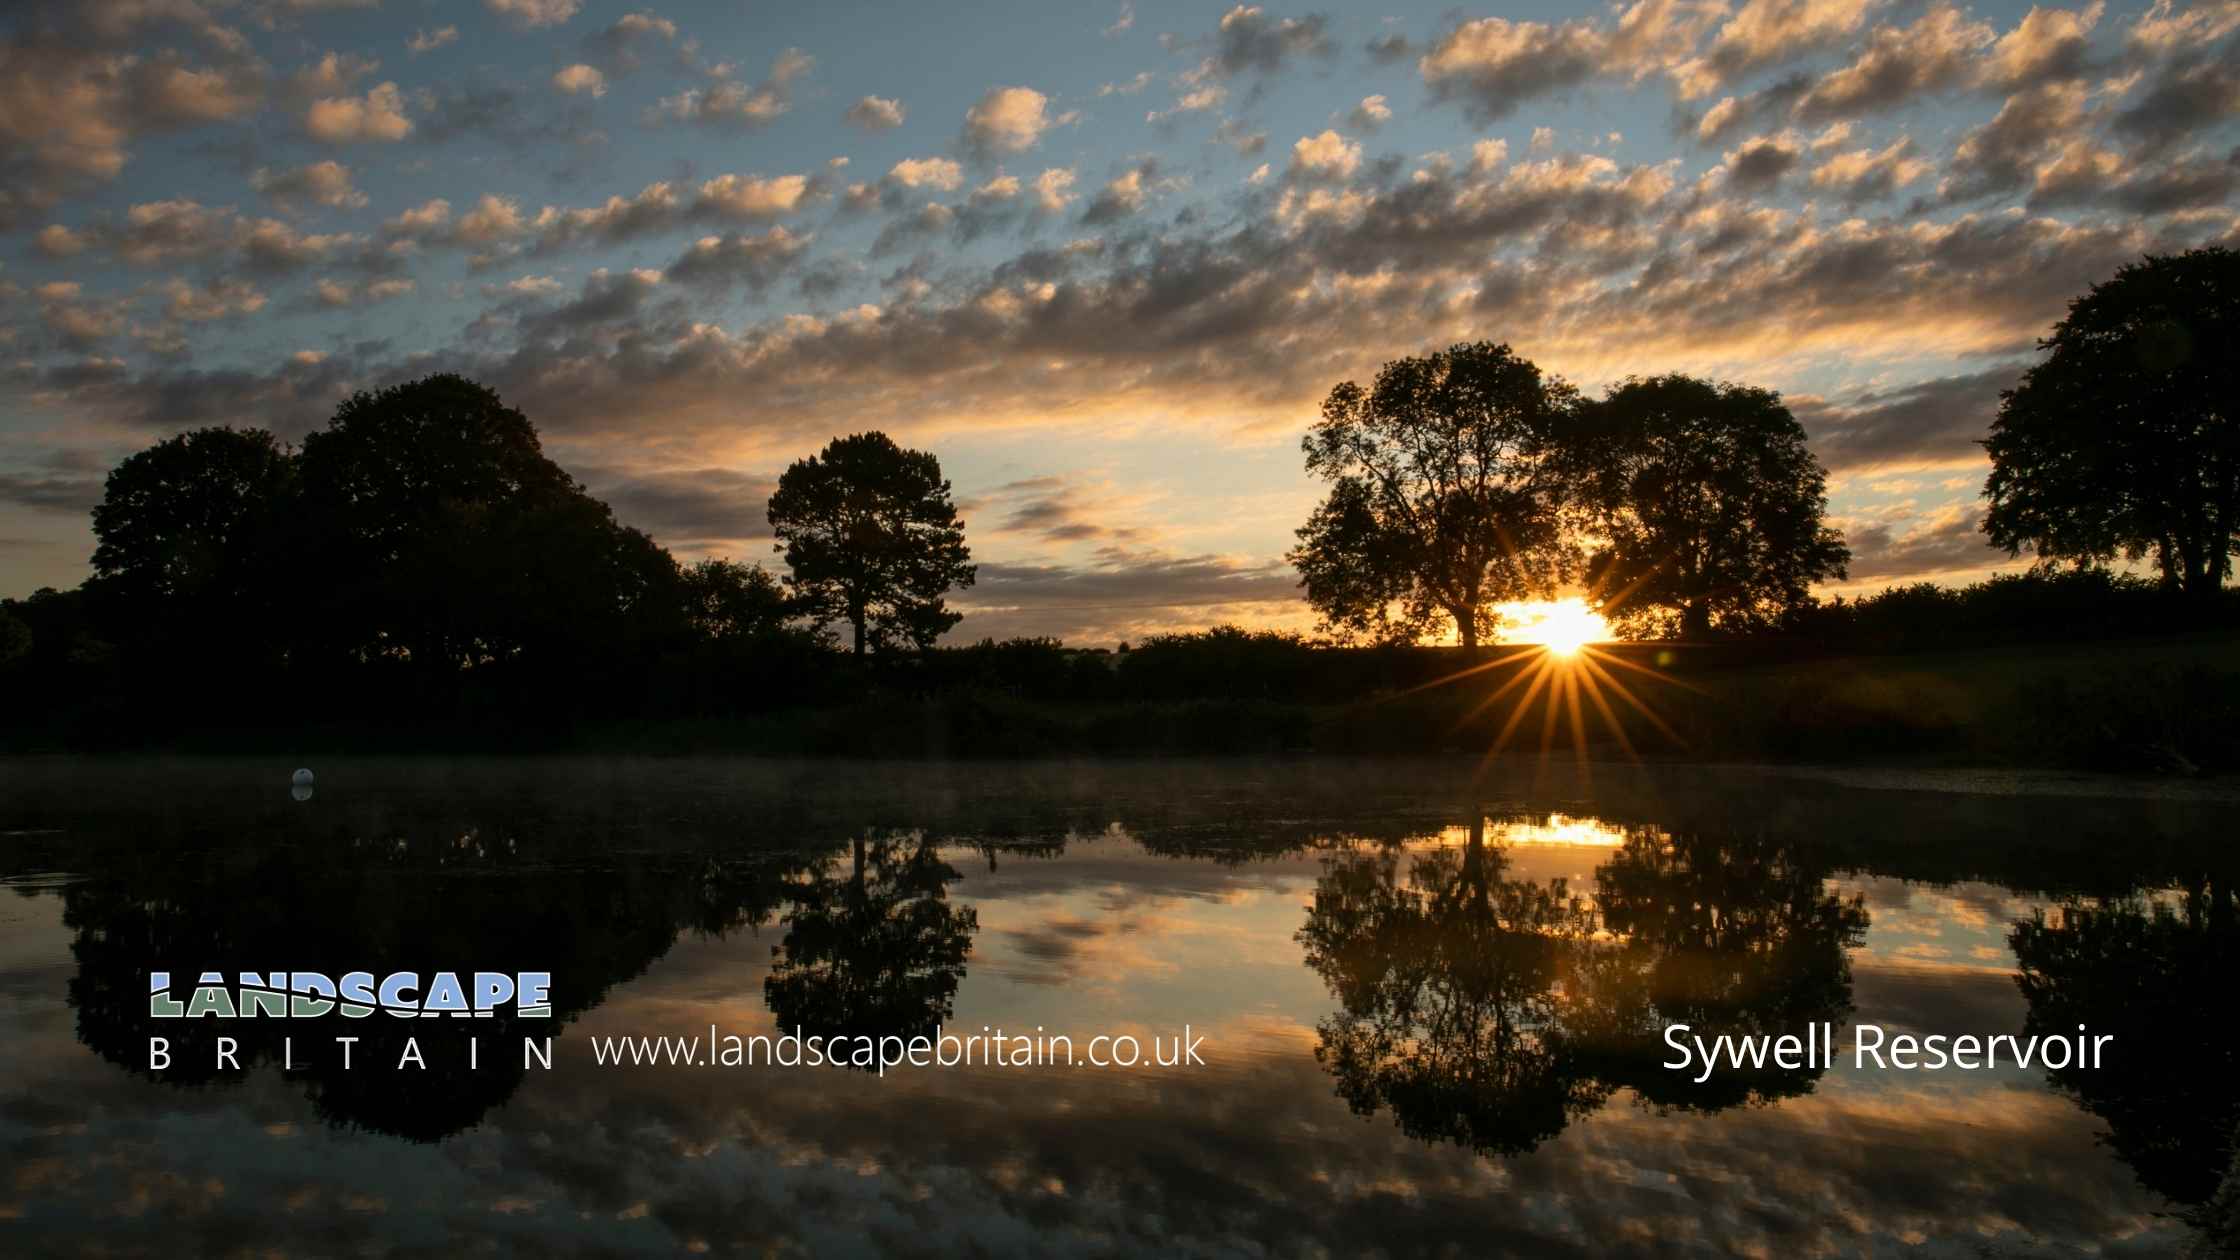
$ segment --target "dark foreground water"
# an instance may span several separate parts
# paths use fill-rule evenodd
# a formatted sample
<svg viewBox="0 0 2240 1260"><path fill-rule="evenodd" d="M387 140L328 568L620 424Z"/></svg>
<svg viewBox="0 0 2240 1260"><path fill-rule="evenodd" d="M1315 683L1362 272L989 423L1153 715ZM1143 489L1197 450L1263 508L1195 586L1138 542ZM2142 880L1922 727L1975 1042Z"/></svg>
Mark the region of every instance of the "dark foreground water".
<svg viewBox="0 0 2240 1260"><path fill-rule="evenodd" d="M728 762L401 762L321 764L313 798L290 800L286 764L0 762L0 1254L886 1253L925 1254L2175 1254L2202 1244L2193 1222L2225 1183L2239 1111L2231 802L1866 789L1739 771L1345 763L879 768ZM554 1020L151 1020L148 973L212 970L550 970ZM1200 1038L1202 1065L848 1068L599 1063L612 1038L932 1032L1067 1035ZM1819 1021L1925 1035L2113 1034L2098 1069L1859 1070L1843 1047L1830 1067L1669 1071L1668 1023L1711 1037L1801 1031ZM552 1068L521 1062L522 1037L551 1038ZM150 1036L167 1037L173 1066L149 1070ZM236 1039L238 1070L215 1061L217 1036ZM359 1036L344 1070L332 1038Z"/></svg>

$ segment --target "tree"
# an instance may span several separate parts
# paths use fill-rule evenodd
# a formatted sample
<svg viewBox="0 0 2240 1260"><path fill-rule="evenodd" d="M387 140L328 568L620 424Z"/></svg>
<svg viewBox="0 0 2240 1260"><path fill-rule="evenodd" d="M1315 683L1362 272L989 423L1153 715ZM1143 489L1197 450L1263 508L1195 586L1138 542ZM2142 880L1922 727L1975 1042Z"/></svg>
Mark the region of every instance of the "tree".
<svg viewBox="0 0 2240 1260"><path fill-rule="evenodd" d="M34 643L33 633L29 626L17 618L4 607L0 607L0 665L5 665L30 653Z"/></svg>
<svg viewBox="0 0 2240 1260"><path fill-rule="evenodd" d="M278 585L282 574L283 517L291 491L293 458L268 431L207 428L180 434L126 458L108 475L102 502L93 509L92 522L98 544L92 558L94 585L120 625L175 636L186 635L235 653L272 638Z"/></svg>
<svg viewBox="0 0 2240 1260"><path fill-rule="evenodd" d="M759 565L748 565L725 559L705 559L682 571L687 618L697 636L707 642L727 642L765 638L785 631L793 610L780 581Z"/></svg>
<svg viewBox="0 0 2240 1260"><path fill-rule="evenodd" d="M802 614L820 627L841 620L853 626L854 653L860 658L872 646L885 653L905 642L922 650L962 618L947 608L943 595L953 587L970 587L976 575L949 487L933 454L902 449L881 432L835 438L822 453L789 466L769 502L767 515L791 572L786 581Z"/></svg>
<svg viewBox="0 0 2240 1260"><path fill-rule="evenodd" d="M2089 564L2153 556L2165 587L2197 599L2213 598L2231 574L2233 549L2240 543L2240 361L2231 348L2240 342L2240 252L2213 246L2174 256L2146 256L2071 303L2068 314L2039 346L2049 354L2005 394L1985 446L1994 465L1985 485L1985 533L2012 556L2029 547L2043 560Z"/></svg>
<svg viewBox="0 0 2240 1260"><path fill-rule="evenodd" d="M486 388L455 375L440 375L345 400L327 427L306 437L300 462L308 566L325 589L320 637L345 656L402 658L423 669L445 672L502 662L525 654L614 660L683 616L675 563L644 534L626 528L546 455L529 420Z"/></svg>
<svg viewBox="0 0 2240 1260"><path fill-rule="evenodd" d="M1386 363L1369 390L1347 380L1334 388L1302 444L1308 471L1332 484L1328 496L1301 530L1289 557L1326 629L1348 639L1417 640L1449 624L1469 652L1498 624L1497 602L1551 593L1571 567L1560 524L1559 439L1573 412L1576 391L1500 345L1480 342Z"/></svg>
<svg viewBox="0 0 2240 1260"><path fill-rule="evenodd" d="M1634 630L1677 629L1682 638L1701 638L1713 630L1760 629L1807 602L1814 582L1844 575L1849 553L1839 532L1824 526L1826 472L1807 449L1805 432L1773 391L1676 375L1627 380L1587 409L1589 423L1572 453L1593 532L1604 541L1588 562L1587 578L1607 617Z"/></svg>

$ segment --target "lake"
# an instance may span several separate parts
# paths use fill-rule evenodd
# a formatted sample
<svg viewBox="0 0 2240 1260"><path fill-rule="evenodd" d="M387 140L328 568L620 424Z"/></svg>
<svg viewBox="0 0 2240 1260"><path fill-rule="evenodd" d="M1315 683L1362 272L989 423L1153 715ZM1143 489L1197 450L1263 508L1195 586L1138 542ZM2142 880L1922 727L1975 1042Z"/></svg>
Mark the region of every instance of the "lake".
<svg viewBox="0 0 2240 1260"><path fill-rule="evenodd" d="M37 760L0 761L0 1150L0 1250L10 1254L461 1253L1468 1255L2171 1254L2200 1244L2201 1208L2228 1185L2240 1093L2235 1051L2234 799L2115 781L1813 777L1759 770L1454 760L843 765L743 761L399 760L315 763L316 789L293 800L286 762ZM199 972L550 973L550 1017L155 1019L150 972L183 994ZM1032 1061L859 1068L707 1063L726 1037L773 1047L792 1029L823 1039L1025 1036ZM1854 1028L1886 1037L2111 1037L2099 1066L1861 1067ZM1831 1055L1673 1069L1669 1027L1705 1041L1836 1031ZM1108 1062L1131 1037L1143 1061L1102 1067L1082 1058L1097 1037Z"/></svg>

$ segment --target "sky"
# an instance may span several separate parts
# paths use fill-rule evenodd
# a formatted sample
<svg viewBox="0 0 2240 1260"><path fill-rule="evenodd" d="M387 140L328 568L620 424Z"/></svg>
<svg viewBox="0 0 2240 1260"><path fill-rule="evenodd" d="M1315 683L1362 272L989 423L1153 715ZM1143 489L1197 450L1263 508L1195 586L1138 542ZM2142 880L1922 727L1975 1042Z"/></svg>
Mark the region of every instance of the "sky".
<svg viewBox="0 0 2240 1260"><path fill-rule="evenodd" d="M148 443L200 425L260 426L297 441L352 391L455 370L489 384L536 423L553 458L684 561L718 555L778 565L761 509L779 472L837 435L876 428L942 459L980 567L952 640L1043 633L1088 646L1224 622L1310 628L1285 552L1319 495L1297 445L1331 387L1396 357L1467 340L1500 340L1591 394L1629 376L1683 371L1780 389L1830 471L1830 512L1854 552L1843 593L2019 566L1981 539L1982 436L1998 402L2070 299L2139 256L2240 239L2240 0L2047 7L1884 0L1646 0L1627 6L1297 8L1131 3L820 4L564 0L18 0L0 19L0 595L83 580L105 470Z"/></svg>

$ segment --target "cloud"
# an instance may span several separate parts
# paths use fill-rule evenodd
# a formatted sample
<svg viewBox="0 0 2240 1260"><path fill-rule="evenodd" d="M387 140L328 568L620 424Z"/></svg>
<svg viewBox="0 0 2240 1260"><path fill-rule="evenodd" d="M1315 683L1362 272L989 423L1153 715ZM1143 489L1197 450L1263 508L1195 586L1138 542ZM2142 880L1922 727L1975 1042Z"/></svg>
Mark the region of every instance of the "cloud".
<svg viewBox="0 0 2240 1260"><path fill-rule="evenodd" d="M1722 5L1686 0L1639 0L1612 25L1585 18L1554 24L1489 17L1463 22L1435 41L1418 61L1419 73L1437 101L1460 99L1473 120L1487 124L1507 116L1526 100L1566 91L1603 76L1636 82L1652 73L1675 68L1695 45L1703 29L1723 11Z"/></svg>
<svg viewBox="0 0 2240 1260"><path fill-rule="evenodd" d="M1309 55L1328 57L1335 51L1328 34L1328 18L1320 14L1299 18L1273 18L1259 6L1239 4L1223 14L1214 37L1212 69L1227 75L1249 70L1273 74L1294 56Z"/></svg>
<svg viewBox="0 0 2240 1260"><path fill-rule="evenodd" d="M1979 463L1984 457L1980 444L1997 412L2000 392L2017 384L2024 366L2019 362L2010 362L1964 375L1935 378L1885 390L1864 392L1838 405L1810 397L1790 398L1790 406L1808 432L1815 453L1833 473L1853 473L1893 467L1930 467Z"/></svg>
<svg viewBox="0 0 2240 1260"><path fill-rule="evenodd" d="M766 177L757 175L725 174L710 178L701 185L694 206L694 212L715 219L768 219L795 212L818 193L820 185L814 177L800 174Z"/></svg>
<svg viewBox="0 0 2240 1260"><path fill-rule="evenodd" d="M2003 550L1992 547L1981 530L1982 509L1974 504L1952 504L1924 513L1909 513L1893 521L1867 521L1838 517L1833 523L1843 529L1852 554L1847 569L1847 581L1905 578L1924 579L1934 576L1985 570L2009 560Z"/></svg>
<svg viewBox="0 0 2240 1260"><path fill-rule="evenodd" d="M1722 168L1727 182L1732 188L1760 194L1774 187L1801 159L1801 147L1793 133L1756 137L1746 142L1737 150L1725 154Z"/></svg>
<svg viewBox="0 0 2240 1260"><path fill-rule="evenodd" d="M1957 144L1938 187L1938 198L1950 204L2004 194L2029 185L2039 156L2060 137L2072 133L2084 119L2087 93L2083 85L2055 83L2033 87L2008 97L1992 120L1968 131Z"/></svg>
<svg viewBox="0 0 2240 1260"><path fill-rule="evenodd" d="M42 255L51 258L71 257L81 253L92 246L87 234L74 231L65 225L50 224L40 230L34 238L36 247Z"/></svg>
<svg viewBox="0 0 2240 1260"><path fill-rule="evenodd" d="M615 510L617 518L654 536L662 545L697 551L709 544L769 539L770 533L764 509L775 488L775 478L730 468L699 467L659 470L633 470L599 464L574 468L588 490Z"/></svg>
<svg viewBox="0 0 2240 1260"><path fill-rule="evenodd" d="M413 123L406 115L402 93L394 82L383 82L362 95L320 98L312 101L305 111L303 122L305 131L315 138L331 143L350 143L371 141L390 142L402 140L413 132Z"/></svg>
<svg viewBox="0 0 2240 1260"><path fill-rule="evenodd" d="M1146 204L1149 179L1155 172L1155 164L1147 162L1129 170L1107 182L1084 211L1081 221L1086 225L1099 225L1114 222L1133 215Z"/></svg>
<svg viewBox="0 0 2240 1260"><path fill-rule="evenodd" d="M208 64L198 64L177 51L111 48L100 33L76 29L74 24L100 21L100 9L68 9L62 26L49 27L34 21L0 38L0 190L0 230L91 185L116 178L128 164L134 143L143 137L245 118L257 108L264 94L264 67L239 46L220 47Z"/></svg>
<svg viewBox="0 0 2240 1260"><path fill-rule="evenodd" d="M776 224L759 234L745 235L735 232L701 238L662 271L667 280L708 289L743 288L756 295L766 290L792 268L812 242L810 237L797 235Z"/></svg>
<svg viewBox="0 0 2240 1260"><path fill-rule="evenodd" d="M1074 640L1141 635L1174 625L1202 625L1211 620L1249 620L1276 607L1288 612L1298 607L1297 574L1281 561L1206 554L1192 555L1115 544L1099 548L1092 562L1080 565L981 561L975 587L952 598L952 604L967 617L958 632L960 636L1043 634Z"/></svg>
<svg viewBox="0 0 2240 1260"><path fill-rule="evenodd" d="M1218 84L1203 84L1187 91L1178 97L1174 105L1167 109L1147 113L1146 122L1150 124L1167 123L1184 115L1204 112L1218 107L1226 98L1227 89Z"/></svg>
<svg viewBox="0 0 2240 1260"><path fill-rule="evenodd" d="M929 188L941 191L952 191L962 185L963 171L959 163L950 158L905 159L895 163L886 177L894 183L909 189Z"/></svg>
<svg viewBox="0 0 2240 1260"><path fill-rule="evenodd" d="M559 25L573 17L581 8L581 0L483 0L489 11L520 27L531 29Z"/></svg>
<svg viewBox="0 0 2240 1260"><path fill-rule="evenodd" d="M1359 168L1362 156L1361 144L1345 138L1334 130L1326 130L1315 136L1303 137L1292 146L1291 172L1299 177L1342 180L1350 178Z"/></svg>
<svg viewBox="0 0 2240 1260"><path fill-rule="evenodd" d="M2116 133L2137 142L2152 152L2166 149L2194 133L2240 115L2240 65L2234 64L2240 50L2227 45L2195 50L2172 59L2148 76L2144 91L2117 113L2111 125Z"/></svg>
<svg viewBox="0 0 2240 1260"><path fill-rule="evenodd" d="M675 43L680 33L674 21L654 13L641 11L626 14L601 30L584 36L582 42L584 60L597 66L611 78L622 77L635 71L640 66L642 46L654 40Z"/></svg>
<svg viewBox="0 0 2240 1260"><path fill-rule="evenodd" d="M1049 97L1030 87L1011 86L991 88L967 111L963 136L967 149L975 153L998 154L1022 152L1036 145L1048 130L1072 123L1078 115L1071 112L1053 116L1048 111Z"/></svg>
<svg viewBox="0 0 2240 1260"><path fill-rule="evenodd" d="M595 98L604 96L607 89L606 77L600 70L588 64L578 63L564 68L553 75L551 82L556 89L568 95L588 94Z"/></svg>
<svg viewBox="0 0 2240 1260"><path fill-rule="evenodd" d="M1814 189L1832 193L1848 207L1891 196L1900 188L1930 173L1935 168L1933 163L1909 156L1913 144L1909 137L1901 137L1881 150L1858 148L1833 155L1815 167L1810 176L1810 184Z"/></svg>
<svg viewBox="0 0 2240 1260"><path fill-rule="evenodd" d="M1380 94L1366 97L1347 115L1348 125L1359 131L1374 132L1391 119L1392 112L1385 96Z"/></svg>
<svg viewBox="0 0 2240 1260"><path fill-rule="evenodd" d="M2081 11L2033 7L2020 22L1991 47L1979 71L1979 79L1985 86L2009 93L2042 82L2080 78L2090 71L2089 36L2104 10L2103 0L2093 0Z"/></svg>
<svg viewBox="0 0 2240 1260"><path fill-rule="evenodd" d="M2240 186L2240 163L2232 159L2180 158L2149 166L2132 166L2122 155L2099 147L2089 139L2074 137L2064 142L2057 154L2036 169L2027 204L2035 210L2071 206L2101 206L2142 215L2162 215L2228 206L2236 186Z"/></svg>
<svg viewBox="0 0 2240 1260"><path fill-rule="evenodd" d="M311 206L352 209L363 208L368 202L368 196L353 185L350 168L334 160L325 160L280 172L261 167L251 177L250 186L283 211L296 212Z"/></svg>
<svg viewBox="0 0 2240 1260"><path fill-rule="evenodd" d="M1961 9L1939 2L1908 27L1879 26L1870 34L1861 53L1849 64L1823 77L1796 105L1797 116L1805 122L1818 123L1897 107L1919 97L1971 82L1977 72L1976 57L1994 44L1994 33L1986 23L1968 21Z"/></svg>
<svg viewBox="0 0 2240 1260"><path fill-rule="evenodd" d="M649 121L674 120L710 126L751 129L766 125L790 110L792 85L811 70L815 60L799 49L787 49L777 57L765 81L752 86L726 81L705 89L695 88L661 100L647 115Z"/></svg>
<svg viewBox="0 0 2240 1260"><path fill-rule="evenodd" d="M1780 65L1803 55L1830 47L1857 30L1878 0L1747 0L1718 30L1701 58L1692 58L1675 70L1684 97L1699 97L1755 71Z"/></svg>
<svg viewBox="0 0 2240 1260"><path fill-rule="evenodd" d="M844 115L845 120L868 132L891 130L902 125L906 118L906 110L899 100L867 94L848 108Z"/></svg>
<svg viewBox="0 0 2240 1260"><path fill-rule="evenodd" d="M166 282L162 290L166 315L175 320L200 323L233 318L255 313L267 304L267 295L248 282L219 276L199 286L177 278Z"/></svg>
<svg viewBox="0 0 2240 1260"><path fill-rule="evenodd" d="M1415 49L1404 33L1392 32L1371 39L1364 47L1372 62L1381 65L1395 64L1408 58Z"/></svg>
<svg viewBox="0 0 2240 1260"><path fill-rule="evenodd" d="M394 278L361 282L324 277L313 284L312 297L318 305L329 308L349 308L388 300L412 293L417 285L410 278Z"/></svg>
<svg viewBox="0 0 2240 1260"><path fill-rule="evenodd" d="M0 472L0 502L33 510L83 517L103 499L104 483L101 478L55 474L35 475Z"/></svg>
<svg viewBox="0 0 2240 1260"><path fill-rule="evenodd" d="M1037 207L1044 213L1061 213L1074 196L1071 191L1076 179L1075 172L1071 168L1051 168L1044 171L1035 179L1034 188Z"/></svg>
<svg viewBox="0 0 2240 1260"><path fill-rule="evenodd" d="M1116 518L1135 505L1106 486L1090 487L1060 476L1041 476L1007 483L976 497L965 509L973 526L993 532L1027 535L1043 542L1062 545L1087 542L1134 543L1144 540L1146 531L1131 525L1116 523Z"/></svg>
<svg viewBox="0 0 2240 1260"><path fill-rule="evenodd" d="M406 41L409 52L414 55L430 52L456 42L459 37L459 29L454 25L445 25L432 30L418 30Z"/></svg>

